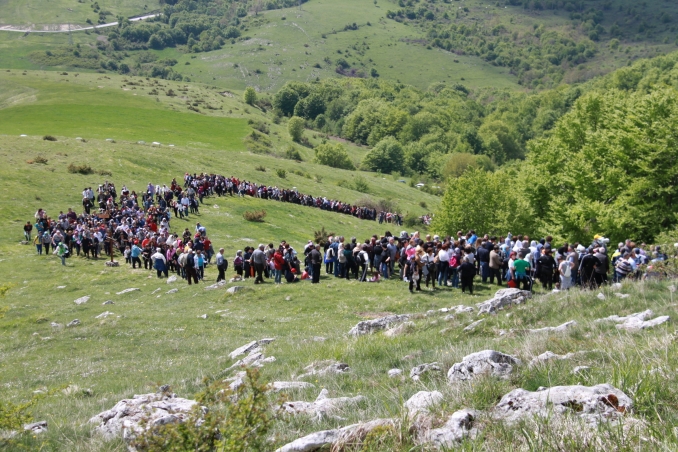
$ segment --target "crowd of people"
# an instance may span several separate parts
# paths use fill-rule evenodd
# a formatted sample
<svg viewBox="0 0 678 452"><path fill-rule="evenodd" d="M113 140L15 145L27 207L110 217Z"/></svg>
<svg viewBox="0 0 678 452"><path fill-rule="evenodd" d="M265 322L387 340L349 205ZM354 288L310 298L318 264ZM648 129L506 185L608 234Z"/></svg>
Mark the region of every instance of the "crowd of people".
<svg viewBox="0 0 678 452"><path fill-rule="evenodd" d="M205 197L215 195L254 196L316 207L385 223L398 224L397 215L301 194L294 190L279 189L215 175L185 175L183 185L173 179L169 186L148 184L140 196L123 185L119 194L114 184L106 181L95 189L88 187L82 191L83 213L77 214L71 208L52 219L42 208L35 213L35 225L28 221L24 226L24 238L34 243L38 254L49 254L51 248L65 266L66 258L77 255L88 259L121 254L130 267L156 271L158 277L168 277L172 271L192 285L205 279L205 269L214 264L218 272L217 282L225 280L230 259L237 278L253 278L257 285L271 278L276 283L291 283L306 279L318 284L324 264L325 274L338 278L374 282L395 277L408 283L410 291L419 291L423 282L426 288L450 287L473 293L476 276L485 283L531 290L535 281L539 281L544 289L566 290L577 285L587 288L599 287L610 279L618 281L628 277L638 277L643 265L669 258L658 246L647 249L645 244L637 245L630 240L619 244L611 255L608 251L608 240L596 235L589 246L578 243L555 245L551 236L532 241L528 236L477 236L475 231L444 237L402 232L396 236L387 231L382 235L375 234L362 242L340 236L328 237L318 243L308 242L299 253L286 241L238 250L232 260L225 256L223 247L216 252L204 226L197 222L193 230L173 231L170 225L172 218L188 218L192 214L199 214L199 207Z"/></svg>

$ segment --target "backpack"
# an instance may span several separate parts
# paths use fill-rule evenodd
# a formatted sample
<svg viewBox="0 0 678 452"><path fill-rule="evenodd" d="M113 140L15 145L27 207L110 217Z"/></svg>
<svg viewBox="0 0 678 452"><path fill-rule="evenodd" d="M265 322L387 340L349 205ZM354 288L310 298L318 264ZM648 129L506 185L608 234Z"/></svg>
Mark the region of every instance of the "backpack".
<svg viewBox="0 0 678 452"><path fill-rule="evenodd" d="M237 256L234 260L234 265L237 266L242 265L243 263L243 258L241 256Z"/></svg>
<svg viewBox="0 0 678 452"><path fill-rule="evenodd" d="M450 257L449 265L451 268L455 268L458 266L458 262L457 257L458 256L454 255Z"/></svg>

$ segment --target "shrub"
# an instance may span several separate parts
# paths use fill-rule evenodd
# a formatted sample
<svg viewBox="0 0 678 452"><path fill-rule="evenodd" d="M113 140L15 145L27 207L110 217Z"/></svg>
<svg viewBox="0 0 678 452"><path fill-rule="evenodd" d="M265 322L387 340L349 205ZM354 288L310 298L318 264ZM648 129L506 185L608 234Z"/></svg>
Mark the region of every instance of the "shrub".
<svg viewBox="0 0 678 452"><path fill-rule="evenodd" d="M353 184L353 188L357 191L363 193L367 193L369 190L369 186L366 179L362 176L358 176L354 179Z"/></svg>
<svg viewBox="0 0 678 452"><path fill-rule="evenodd" d="M288 131L291 138L296 142L300 142L302 138L304 129L305 128L304 119L294 116L289 120L288 127Z"/></svg>
<svg viewBox="0 0 678 452"><path fill-rule="evenodd" d="M255 222L263 222L267 214L265 210L260 210L262 211L247 211L243 213L243 217L246 221Z"/></svg>
<svg viewBox="0 0 678 452"><path fill-rule="evenodd" d="M285 179L287 174L286 170L282 169L276 169L276 173L280 178Z"/></svg>
<svg viewBox="0 0 678 452"><path fill-rule="evenodd" d="M99 175L104 176L112 176L112 172L107 170L98 170L95 172Z"/></svg>
<svg viewBox="0 0 678 452"><path fill-rule="evenodd" d="M315 175L314 180L318 183L322 183L323 177L319 175Z"/></svg>
<svg viewBox="0 0 678 452"><path fill-rule="evenodd" d="M78 174L88 175L94 173L94 171L89 165L83 164L77 165L73 163L72 163L68 165L67 169L69 173Z"/></svg>
<svg viewBox="0 0 678 452"><path fill-rule="evenodd" d="M318 244L322 244L331 236L336 236L335 232L327 232L323 226L320 231L318 230L314 231L314 242Z"/></svg>
<svg viewBox="0 0 678 452"><path fill-rule="evenodd" d="M265 172L266 172L266 168L264 166L260 165L258 166L256 166L255 169L256 171Z"/></svg>
<svg viewBox="0 0 678 452"><path fill-rule="evenodd" d="M250 152L261 154L267 154L271 152L272 143L269 137L253 129L250 134L245 137L244 141L247 148Z"/></svg>
<svg viewBox="0 0 678 452"><path fill-rule="evenodd" d="M181 452L190 450L235 452L267 450L269 432L276 415L269 408L267 393L267 385L261 381L257 369L247 369L244 383L235 392L229 388L228 383L219 378L206 381L205 388L197 397L198 403L187 421L182 423L170 423L159 426L153 426L143 433L132 439L130 447L140 452L164 451L171 452ZM202 405L208 409L203 414Z"/></svg>
<svg viewBox="0 0 678 452"><path fill-rule="evenodd" d="M50 141L57 141L57 138L53 136L49 135L45 135L43 138L43 140Z"/></svg>
<svg viewBox="0 0 678 452"><path fill-rule="evenodd" d="M284 157L291 160L302 161L302 158L298 150L298 149L291 145L289 146L288 146L285 152Z"/></svg>
<svg viewBox="0 0 678 452"><path fill-rule="evenodd" d="M252 87L248 87L245 89L244 96L244 101L249 105L254 105L257 100L257 95L255 89Z"/></svg>
<svg viewBox="0 0 678 452"><path fill-rule="evenodd" d="M354 163L352 163L344 146L339 143L334 144L327 142L316 147L314 151L315 153L315 162L321 164L336 168L351 170L355 169Z"/></svg>
<svg viewBox="0 0 678 452"><path fill-rule="evenodd" d="M48 159L42 156L38 156L33 159L34 163L41 164L47 164L48 160Z"/></svg>

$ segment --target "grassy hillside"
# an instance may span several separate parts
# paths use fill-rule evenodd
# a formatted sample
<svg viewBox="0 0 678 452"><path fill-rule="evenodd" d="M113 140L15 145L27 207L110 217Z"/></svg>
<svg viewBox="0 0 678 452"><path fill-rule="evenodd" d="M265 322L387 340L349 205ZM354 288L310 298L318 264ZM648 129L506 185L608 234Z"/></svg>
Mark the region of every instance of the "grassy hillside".
<svg viewBox="0 0 678 452"><path fill-rule="evenodd" d="M3 0L1 7L0 20L0 25L34 25L61 24L69 24L85 25L88 18L96 25L99 18L98 12L94 12L93 2L73 0L51 0L47 2L42 2L31 0ZM140 14L160 8L160 3L156 0L96 0L102 12L106 13L107 22L113 22L118 15L122 15L126 17Z"/></svg>

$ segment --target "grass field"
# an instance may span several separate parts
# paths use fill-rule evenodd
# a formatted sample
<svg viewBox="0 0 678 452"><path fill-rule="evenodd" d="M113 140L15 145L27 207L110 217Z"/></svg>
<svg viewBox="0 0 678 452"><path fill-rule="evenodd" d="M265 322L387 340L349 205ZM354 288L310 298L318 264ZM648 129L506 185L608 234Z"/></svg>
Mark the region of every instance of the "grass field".
<svg viewBox="0 0 678 452"><path fill-rule="evenodd" d="M47 2L42 2L34 0L1 0L0 5L0 25L65 24L72 24L85 25L88 18L96 25L99 15L91 9L92 2L72 0L51 0ZM158 0L97 0L101 10L109 12L108 21L113 22L118 15L131 16L140 14L160 8Z"/></svg>

